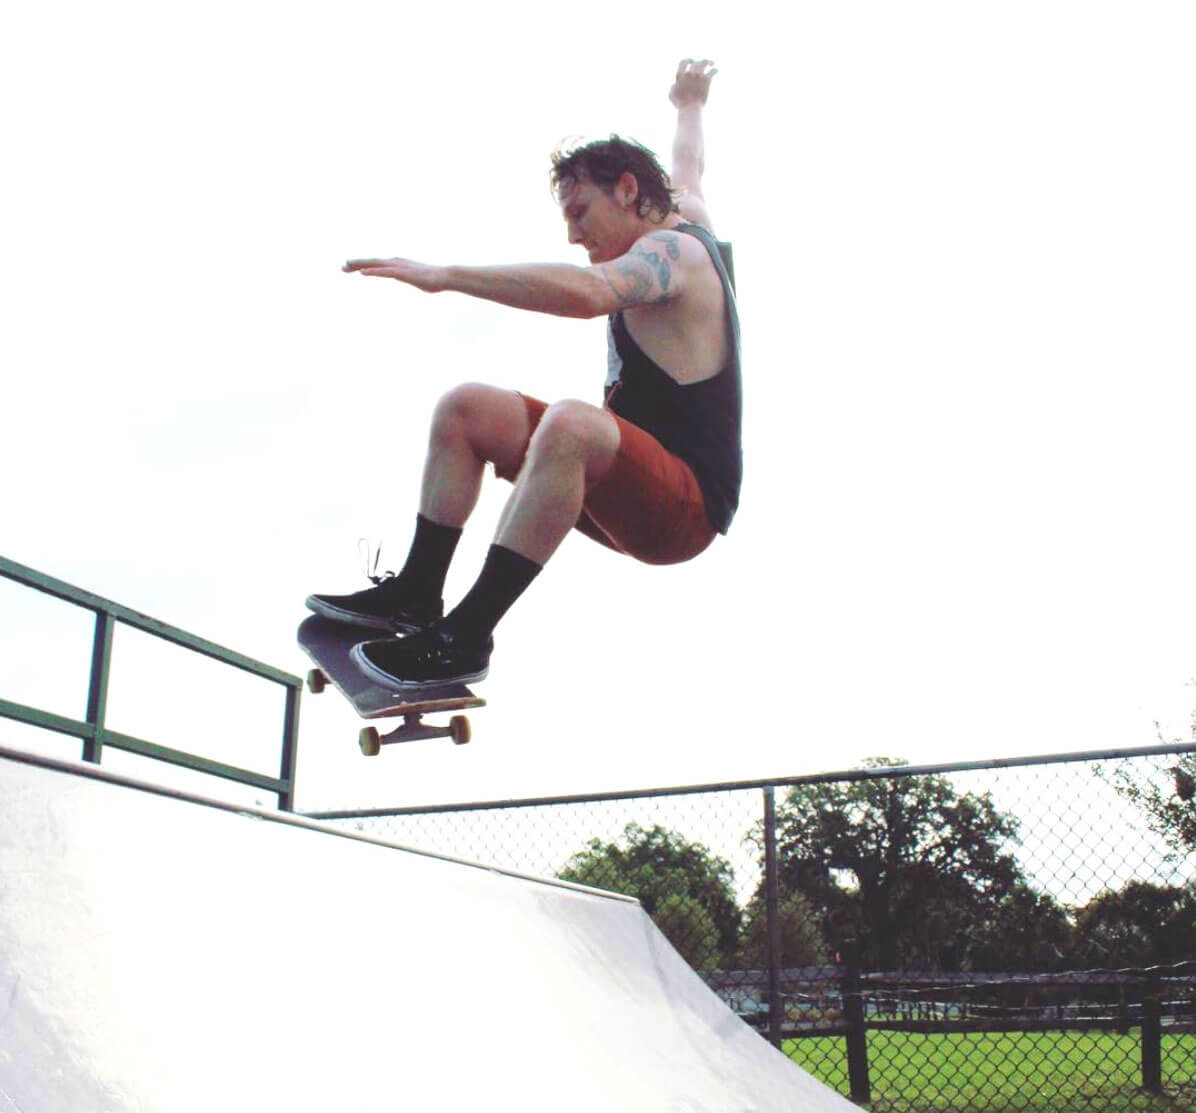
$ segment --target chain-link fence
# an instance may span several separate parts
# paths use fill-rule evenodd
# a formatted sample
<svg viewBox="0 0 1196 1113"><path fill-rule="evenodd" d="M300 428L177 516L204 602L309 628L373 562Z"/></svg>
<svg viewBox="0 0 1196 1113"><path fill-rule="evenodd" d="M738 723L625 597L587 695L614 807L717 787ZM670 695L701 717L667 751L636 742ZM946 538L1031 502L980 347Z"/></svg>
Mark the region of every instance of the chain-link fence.
<svg viewBox="0 0 1196 1113"><path fill-rule="evenodd" d="M879 1112L1196 1110L1196 746L1178 746L933 767L902 766L881 758L856 771L757 783L599 796L321 815L403 844L635 895L677 949L734 1011L799 1065L856 1102Z"/></svg>

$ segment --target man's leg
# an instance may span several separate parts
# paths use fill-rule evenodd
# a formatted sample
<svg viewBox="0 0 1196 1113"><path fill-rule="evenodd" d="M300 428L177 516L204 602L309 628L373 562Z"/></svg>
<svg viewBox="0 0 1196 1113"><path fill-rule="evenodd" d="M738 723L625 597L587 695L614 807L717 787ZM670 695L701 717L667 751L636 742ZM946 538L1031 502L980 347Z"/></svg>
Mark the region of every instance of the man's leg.
<svg viewBox="0 0 1196 1113"><path fill-rule="evenodd" d="M426 518L451 528L462 528L476 505L486 464L493 463L500 474L516 474L529 446L530 422L524 398L513 392L479 384L468 384L456 388L440 400L434 413L421 488L420 511Z"/></svg>
<svg viewBox="0 0 1196 1113"><path fill-rule="evenodd" d="M608 474L620 447L619 427L609 412L583 402L570 400L555 404L546 411L528 447L526 459L498 525L494 542L543 566L579 520L586 491Z"/></svg>
<svg viewBox="0 0 1196 1113"><path fill-rule="evenodd" d="M330 618L394 632L413 632L441 616L443 585L464 523L476 505L486 464L492 461L500 472L514 474L527 450L531 426L524 400L516 393L478 384L469 384L456 388L440 400L433 415L414 539L401 572L374 587L347 596L313 595L306 600L309 608Z"/></svg>
<svg viewBox="0 0 1196 1113"><path fill-rule="evenodd" d="M532 581L580 518L587 489L603 478L613 464L619 448L619 428L609 413L581 401L565 401L548 408L530 441L527 455L500 521L479 580L444 622L460 637L474 645L485 644L501 618Z"/></svg>
<svg viewBox="0 0 1196 1113"><path fill-rule="evenodd" d="M536 429L479 579L458 606L429 632L400 641L375 642L355 649L355 660L379 679L429 684L479 680L487 674L494 627L535 576L580 518L587 488L600 481L612 466L619 450L619 427L606 410L571 400L549 407Z"/></svg>

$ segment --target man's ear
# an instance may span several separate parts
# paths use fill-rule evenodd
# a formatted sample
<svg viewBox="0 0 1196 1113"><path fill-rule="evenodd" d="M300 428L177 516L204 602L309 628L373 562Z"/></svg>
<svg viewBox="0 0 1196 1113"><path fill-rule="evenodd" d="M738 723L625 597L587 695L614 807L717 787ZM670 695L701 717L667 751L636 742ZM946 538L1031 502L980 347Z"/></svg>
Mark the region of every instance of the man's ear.
<svg viewBox="0 0 1196 1113"><path fill-rule="evenodd" d="M615 188L616 198L623 209L633 207L638 198L639 191L638 180L630 171L625 171L620 175Z"/></svg>

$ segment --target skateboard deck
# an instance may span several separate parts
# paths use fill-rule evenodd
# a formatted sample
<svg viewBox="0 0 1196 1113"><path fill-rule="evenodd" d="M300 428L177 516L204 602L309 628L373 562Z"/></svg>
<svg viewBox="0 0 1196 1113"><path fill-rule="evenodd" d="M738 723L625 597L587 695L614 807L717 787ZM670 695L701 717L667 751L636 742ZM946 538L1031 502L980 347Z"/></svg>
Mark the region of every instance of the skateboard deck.
<svg viewBox="0 0 1196 1113"><path fill-rule="evenodd" d="M319 694L329 682L349 701L358 715L365 719L403 717L403 724L385 735L372 726L363 728L359 735L359 745L366 756L377 756L381 745L432 738L451 737L457 745L466 744L472 735L469 720L465 715L454 715L446 727L422 723L423 714L457 711L485 706L485 702L462 683L431 688L405 689L400 686L391 688L378 685L357 667L349 657L354 645L382 636L378 632L312 614L298 627L298 642L315 666L307 675L307 685L312 694Z"/></svg>

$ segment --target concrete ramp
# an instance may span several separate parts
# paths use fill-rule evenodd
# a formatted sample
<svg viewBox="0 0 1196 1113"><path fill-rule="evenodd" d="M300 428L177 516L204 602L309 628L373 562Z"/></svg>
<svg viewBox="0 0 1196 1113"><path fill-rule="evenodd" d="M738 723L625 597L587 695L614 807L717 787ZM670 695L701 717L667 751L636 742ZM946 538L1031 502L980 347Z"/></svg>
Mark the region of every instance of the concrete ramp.
<svg viewBox="0 0 1196 1113"><path fill-rule="evenodd" d="M0 1113L374 1113L415 1110L455 1113L514 1108L524 1113L757 1113L854 1111L855 1107L803 1073L733 1015L680 958L635 901L396 848L302 820L228 807L109 775L89 766L50 762L0 750Z"/></svg>

